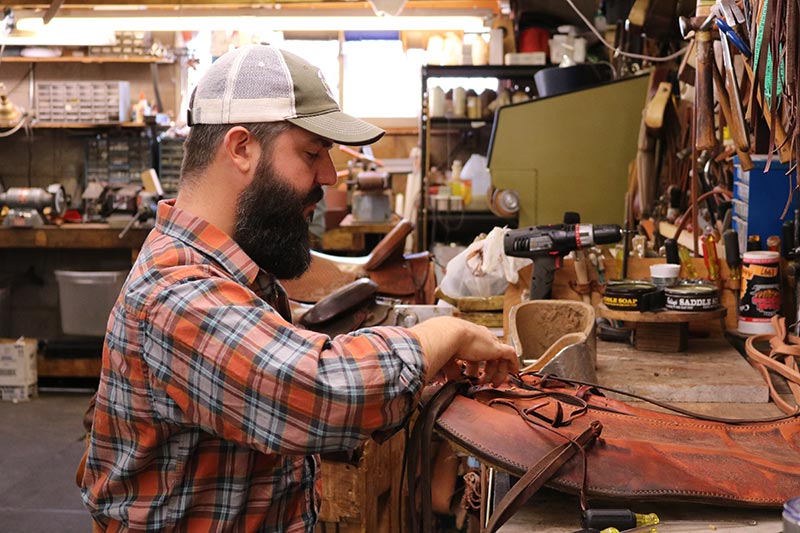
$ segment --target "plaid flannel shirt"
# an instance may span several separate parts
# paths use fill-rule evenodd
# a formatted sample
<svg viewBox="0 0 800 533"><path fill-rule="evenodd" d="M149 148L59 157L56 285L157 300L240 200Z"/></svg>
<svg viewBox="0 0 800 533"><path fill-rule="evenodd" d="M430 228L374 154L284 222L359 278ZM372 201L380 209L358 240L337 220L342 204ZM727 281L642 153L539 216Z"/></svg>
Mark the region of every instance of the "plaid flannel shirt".
<svg viewBox="0 0 800 533"><path fill-rule="evenodd" d="M99 528L110 530L187 531L313 531L320 504L319 453L352 449L374 432L391 430L404 422L416 403L425 371L419 340L402 328L372 328L333 338L292 326L283 290L275 280L256 266L230 237L216 227L175 207L171 201L159 204L156 226L143 246L110 317L103 352L103 368L95 406L82 492L83 499Z"/></svg>

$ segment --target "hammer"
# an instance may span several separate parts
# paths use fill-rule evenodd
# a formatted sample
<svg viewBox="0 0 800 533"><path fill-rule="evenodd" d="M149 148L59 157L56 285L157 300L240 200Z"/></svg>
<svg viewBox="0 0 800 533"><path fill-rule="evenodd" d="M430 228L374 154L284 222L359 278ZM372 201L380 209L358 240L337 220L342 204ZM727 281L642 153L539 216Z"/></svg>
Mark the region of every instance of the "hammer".
<svg viewBox="0 0 800 533"><path fill-rule="evenodd" d="M695 147L699 151L713 148L716 144L714 121L714 108L713 77L712 68L714 60L712 35L711 30L715 16L702 2L698 0L697 15L707 15L706 19L683 17L679 17L679 27L684 38L689 37L690 33L694 32L694 46L696 57L695 88L695 107L696 111L695 128Z"/></svg>

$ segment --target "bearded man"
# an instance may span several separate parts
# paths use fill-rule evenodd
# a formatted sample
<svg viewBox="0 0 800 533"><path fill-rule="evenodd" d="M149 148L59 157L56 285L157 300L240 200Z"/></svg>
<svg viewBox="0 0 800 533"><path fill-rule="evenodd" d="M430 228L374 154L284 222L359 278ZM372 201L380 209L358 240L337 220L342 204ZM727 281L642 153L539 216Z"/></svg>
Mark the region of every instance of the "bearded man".
<svg viewBox="0 0 800 533"><path fill-rule="evenodd" d="M376 327L333 338L293 326L284 290L276 280L300 276L310 263L308 224L324 186L336 183L336 172L329 154L332 144L363 145L377 141L384 132L372 125L341 112L317 68L294 55L266 45L245 46L218 58L201 80L190 102L190 124L177 199L159 203L156 225L145 242L109 318L103 353L103 369L93 411L86 464L80 481L83 499L99 531L314 531L320 504L319 453L353 449L373 434L400 428L412 412L426 381L457 360L484 367L483 380L498 384L518 368L516 354L484 328L453 318L437 318L410 328Z"/></svg>

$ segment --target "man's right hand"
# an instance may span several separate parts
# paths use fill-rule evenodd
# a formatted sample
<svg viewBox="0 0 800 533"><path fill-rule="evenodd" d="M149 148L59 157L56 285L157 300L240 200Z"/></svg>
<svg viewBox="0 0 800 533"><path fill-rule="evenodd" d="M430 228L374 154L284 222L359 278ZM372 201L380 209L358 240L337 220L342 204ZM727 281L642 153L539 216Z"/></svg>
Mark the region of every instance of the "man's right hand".
<svg viewBox="0 0 800 533"><path fill-rule="evenodd" d="M503 343L487 328L461 319L450 317L435 317L409 329L419 339L426 361L429 379L442 371L449 378L454 378L461 374L463 364L465 374L478 377L482 366L483 373L480 377L480 381L498 386L507 379L508 374L516 374L519 370L519 359L513 347Z"/></svg>

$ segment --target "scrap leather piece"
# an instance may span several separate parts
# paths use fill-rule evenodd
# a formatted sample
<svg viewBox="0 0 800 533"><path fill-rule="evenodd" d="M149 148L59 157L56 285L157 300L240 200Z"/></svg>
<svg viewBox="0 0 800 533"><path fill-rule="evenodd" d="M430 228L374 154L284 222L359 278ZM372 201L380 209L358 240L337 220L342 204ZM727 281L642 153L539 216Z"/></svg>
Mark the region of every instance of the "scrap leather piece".
<svg viewBox="0 0 800 533"><path fill-rule="evenodd" d="M498 388L480 387L468 395L457 395L436 422L438 434L489 465L522 477L543 455L566 440L554 432L530 426L509 403L530 417L551 421L560 417L559 431L574 438L596 421L603 425L603 433L586 453L587 475L587 497L703 502L712 504L778 508L800 492L800 416L769 422L728 423L709 421L636 407L604 396L594 389L570 385L557 379L542 380L541 375L527 374L522 377L525 385L541 390L541 394L508 384ZM583 459L574 457L546 483L550 487L572 493L580 492L583 469Z"/></svg>

